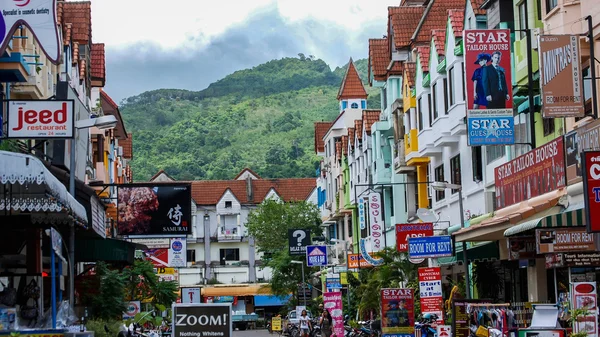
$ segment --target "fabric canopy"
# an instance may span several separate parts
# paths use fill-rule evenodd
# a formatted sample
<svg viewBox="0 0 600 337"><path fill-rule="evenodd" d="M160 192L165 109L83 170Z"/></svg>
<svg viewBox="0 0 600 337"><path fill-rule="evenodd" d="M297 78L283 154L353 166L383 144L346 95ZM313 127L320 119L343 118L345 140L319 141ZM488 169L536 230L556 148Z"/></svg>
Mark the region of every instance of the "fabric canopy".
<svg viewBox="0 0 600 337"><path fill-rule="evenodd" d="M254 304L256 307L265 306L282 306L287 304L291 297L291 295L283 296L285 297L280 297L272 295L255 295L254 298Z"/></svg>
<svg viewBox="0 0 600 337"><path fill-rule="evenodd" d="M587 221L583 209L585 204L581 203L569 207L558 213L545 216L546 217L540 217L530 220L508 229L504 232L504 236L507 237L519 234L535 228L549 228L572 227L577 227L586 226Z"/></svg>
<svg viewBox="0 0 600 337"><path fill-rule="evenodd" d="M253 296L261 294L268 295L272 295L271 290L268 285L243 285L239 286L224 286L204 287L201 289L202 293L202 296Z"/></svg>
<svg viewBox="0 0 600 337"><path fill-rule="evenodd" d="M482 243L479 243L471 247L467 248L467 258L470 262L477 261L495 260L499 259L499 251L498 246L496 242L486 242ZM458 263L462 263L463 259L462 244L455 244L455 252L456 252L454 256L438 258L439 265L452 265Z"/></svg>

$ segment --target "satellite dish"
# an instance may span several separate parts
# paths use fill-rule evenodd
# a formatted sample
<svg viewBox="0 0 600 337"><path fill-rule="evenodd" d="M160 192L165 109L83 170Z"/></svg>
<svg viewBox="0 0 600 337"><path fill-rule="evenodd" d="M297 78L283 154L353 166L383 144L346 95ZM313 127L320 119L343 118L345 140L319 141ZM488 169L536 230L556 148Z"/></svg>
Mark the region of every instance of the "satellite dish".
<svg viewBox="0 0 600 337"><path fill-rule="evenodd" d="M409 258L409 261L414 264L420 264L424 262L426 260L423 258Z"/></svg>
<svg viewBox="0 0 600 337"><path fill-rule="evenodd" d="M438 221L438 217L437 216L434 212L433 210L424 208L419 208L416 213L417 217L422 221L425 222L429 222L433 223Z"/></svg>

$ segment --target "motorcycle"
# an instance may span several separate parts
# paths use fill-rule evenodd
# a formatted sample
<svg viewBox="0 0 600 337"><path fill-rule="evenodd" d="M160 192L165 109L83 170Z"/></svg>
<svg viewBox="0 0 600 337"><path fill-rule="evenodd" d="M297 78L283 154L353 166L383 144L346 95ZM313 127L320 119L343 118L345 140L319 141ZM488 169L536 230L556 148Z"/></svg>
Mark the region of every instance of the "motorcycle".
<svg viewBox="0 0 600 337"><path fill-rule="evenodd" d="M436 314L432 314L426 313L428 314L424 314L420 322L415 322L415 330L420 332L421 337L437 337L437 323L438 317Z"/></svg>

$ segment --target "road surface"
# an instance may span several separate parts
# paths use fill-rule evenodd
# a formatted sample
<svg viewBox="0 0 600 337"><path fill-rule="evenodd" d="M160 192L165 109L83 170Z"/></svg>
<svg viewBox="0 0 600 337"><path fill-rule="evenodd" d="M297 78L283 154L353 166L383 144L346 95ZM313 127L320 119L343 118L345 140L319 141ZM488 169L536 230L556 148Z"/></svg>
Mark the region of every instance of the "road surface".
<svg viewBox="0 0 600 337"><path fill-rule="evenodd" d="M243 331L235 330L233 332L233 337L279 337L279 334L275 333L273 335L269 334L268 330L264 329L257 329L255 330L247 330Z"/></svg>

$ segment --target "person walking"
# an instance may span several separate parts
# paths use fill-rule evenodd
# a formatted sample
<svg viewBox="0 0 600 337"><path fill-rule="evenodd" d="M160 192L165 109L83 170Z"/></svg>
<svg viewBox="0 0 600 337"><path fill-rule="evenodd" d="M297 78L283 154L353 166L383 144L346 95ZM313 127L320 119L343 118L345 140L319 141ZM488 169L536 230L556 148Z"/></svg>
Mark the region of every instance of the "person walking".
<svg viewBox="0 0 600 337"><path fill-rule="evenodd" d="M321 328L321 333L323 337L329 337L333 335L333 321L331 316L327 309L323 310L323 311L319 321L319 324Z"/></svg>
<svg viewBox="0 0 600 337"><path fill-rule="evenodd" d="M299 322L301 334L302 337L308 337L310 329L312 329L310 319L307 314L307 310L302 310L301 315L299 318Z"/></svg>

